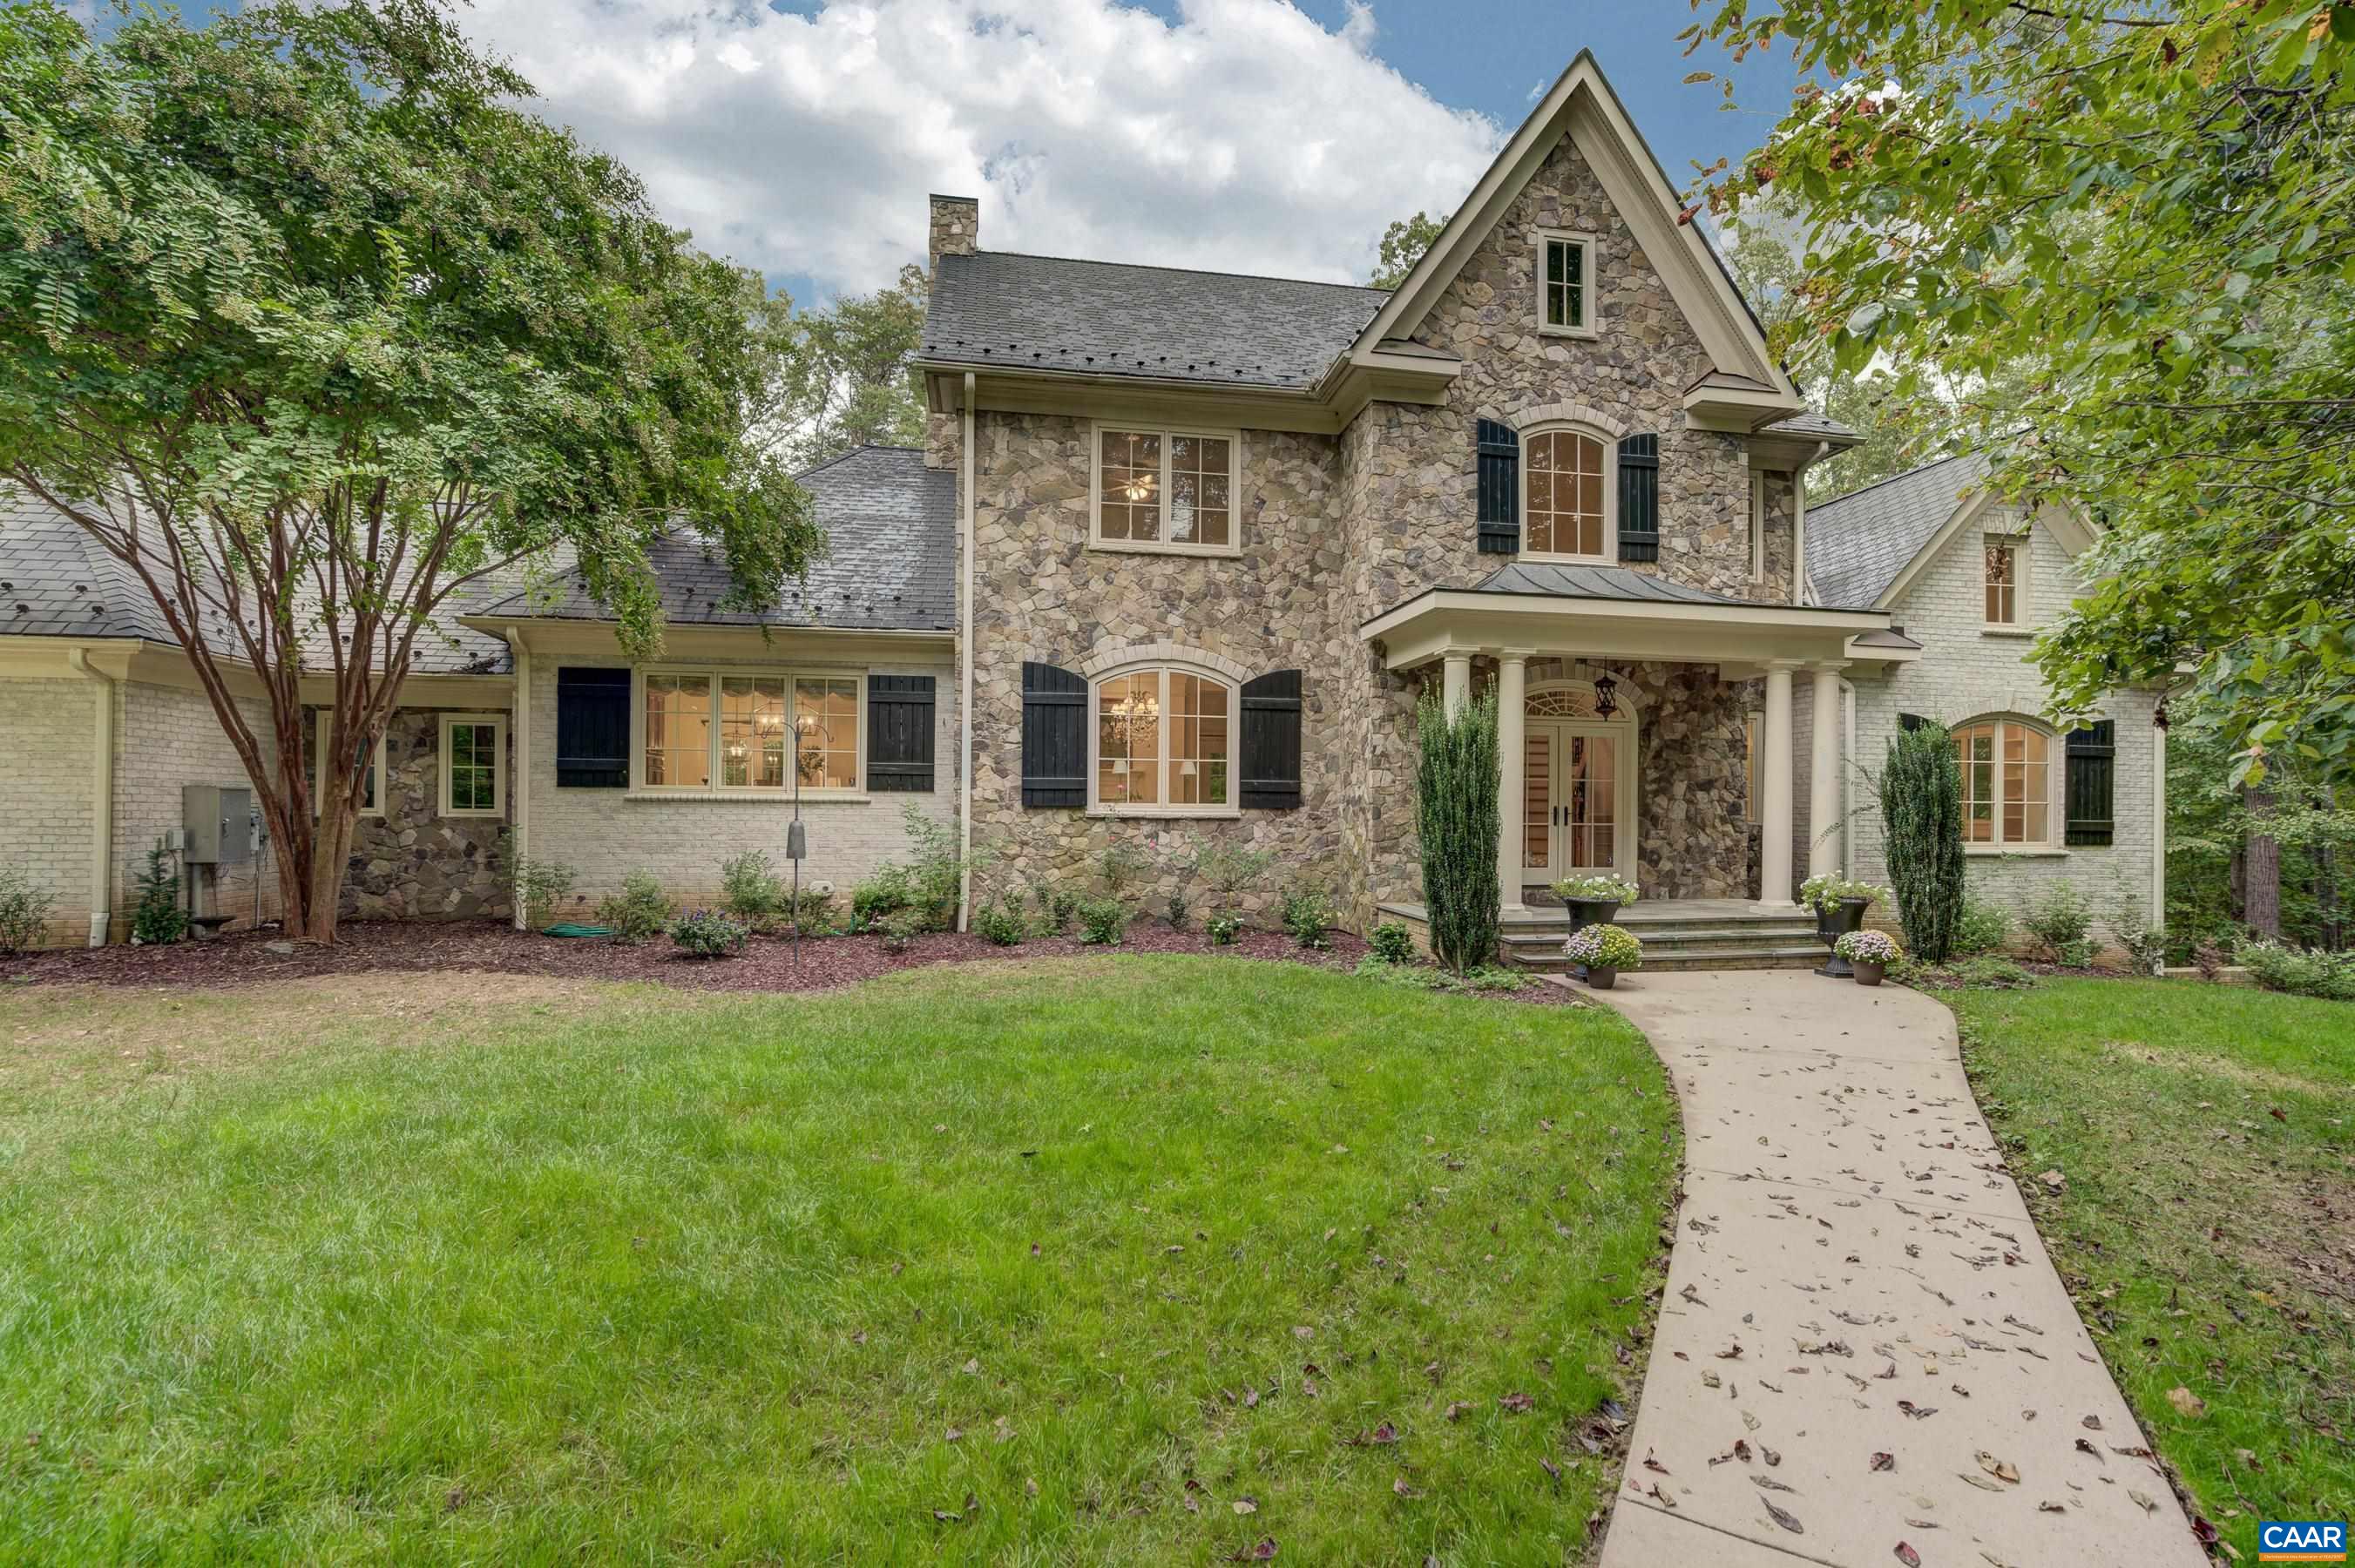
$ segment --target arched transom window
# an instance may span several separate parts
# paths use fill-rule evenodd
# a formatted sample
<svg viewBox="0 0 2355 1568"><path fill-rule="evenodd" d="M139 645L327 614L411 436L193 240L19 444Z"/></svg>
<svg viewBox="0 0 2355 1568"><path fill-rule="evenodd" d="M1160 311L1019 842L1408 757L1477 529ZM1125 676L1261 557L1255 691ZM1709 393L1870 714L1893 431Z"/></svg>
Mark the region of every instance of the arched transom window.
<svg viewBox="0 0 2355 1568"><path fill-rule="evenodd" d="M1218 812L1233 808L1231 773L1234 695L1231 687L1209 676L1175 667L1134 669L1099 679L1091 689L1094 716L1093 803L1102 809Z"/></svg>
<svg viewBox="0 0 2355 1568"><path fill-rule="evenodd" d="M1610 447L1601 437L1582 430L1568 428L1536 432L1525 438L1523 464L1524 532L1521 548L1524 554L1605 560L1610 531L1611 492Z"/></svg>
<svg viewBox="0 0 2355 1568"><path fill-rule="evenodd" d="M2051 843L2051 743L2048 732L2017 719L1992 719L1966 724L1953 731L1963 785L1963 835L1966 846L2042 847Z"/></svg>

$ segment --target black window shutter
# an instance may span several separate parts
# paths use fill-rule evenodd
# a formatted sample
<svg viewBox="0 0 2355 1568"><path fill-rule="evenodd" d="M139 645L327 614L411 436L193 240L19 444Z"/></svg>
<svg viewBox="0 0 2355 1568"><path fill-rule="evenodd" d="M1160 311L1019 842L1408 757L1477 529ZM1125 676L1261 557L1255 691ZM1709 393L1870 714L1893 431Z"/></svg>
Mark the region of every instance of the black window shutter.
<svg viewBox="0 0 2355 1568"><path fill-rule="evenodd" d="M1301 805L1303 702L1300 669L1273 671L1244 683L1240 692L1240 788L1237 803L1244 809L1296 809Z"/></svg>
<svg viewBox="0 0 2355 1568"><path fill-rule="evenodd" d="M559 788L627 788L630 777L631 673L627 668L559 667L557 673L557 736L556 783Z"/></svg>
<svg viewBox="0 0 2355 1568"><path fill-rule="evenodd" d="M1924 727L1929 721L1921 715L1901 712L1898 716L1899 728L1903 731L1912 731Z"/></svg>
<svg viewBox="0 0 2355 1568"><path fill-rule="evenodd" d="M1618 559L1623 561L1657 561L1659 547L1659 465L1657 435L1645 433L1627 436L1618 443Z"/></svg>
<svg viewBox="0 0 2355 1568"><path fill-rule="evenodd" d="M1085 807L1086 802L1087 729L1088 686L1083 677L1046 664L1026 661L1023 666L1022 799L1024 807L1043 808Z"/></svg>
<svg viewBox="0 0 2355 1568"><path fill-rule="evenodd" d="M2065 792L2066 809L2064 840L2067 845L2110 846L2114 837L2115 721L2105 720L2070 732L2066 738Z"/></svg>
<svg viewBox="0 0 2355 1568"><path fill-rule="evenodd" d="M871 675L868 682L868 788L875 793L932 793L935 788L934 704L936 685L933 677Z"/></svg>
<svg viewBox="0 0 2355 1568"><path fill-rule="evenodd" d="M1518 434L1509 425L1484 419L1476 421L1477 550L1481 553L1514 554L1519 549L1519 451Z"/></svg>

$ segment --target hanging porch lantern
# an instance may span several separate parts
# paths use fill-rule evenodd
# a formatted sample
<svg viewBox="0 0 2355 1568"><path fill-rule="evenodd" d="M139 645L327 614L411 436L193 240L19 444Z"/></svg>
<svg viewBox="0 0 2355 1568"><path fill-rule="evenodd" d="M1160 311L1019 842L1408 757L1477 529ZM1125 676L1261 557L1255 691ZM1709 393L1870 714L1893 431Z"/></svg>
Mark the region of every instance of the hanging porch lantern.
<svg viewBox="0 0 2355 1568"><path fill-rule="evenodd" d="M1608 720L1616 712L1615 682L1613 677L1606 672L1598 676L1593 684L1593 705L1596 717Z"/></svg>

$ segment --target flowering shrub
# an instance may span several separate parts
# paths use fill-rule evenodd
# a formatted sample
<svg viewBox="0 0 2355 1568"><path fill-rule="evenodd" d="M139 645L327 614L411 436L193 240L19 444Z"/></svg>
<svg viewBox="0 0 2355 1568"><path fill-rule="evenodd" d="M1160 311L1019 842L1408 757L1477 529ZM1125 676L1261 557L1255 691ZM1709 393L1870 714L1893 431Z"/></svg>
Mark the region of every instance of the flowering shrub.
<svg viewBox="0 0 2355 1568"><path fill-rule="evenodd" d="M1244 929L1245 922L1241 914L1230 912L1222 912L1209 917L1205 929L1212 946L1232 945Z"/></svg>
<svg viewBox="0 0 2355 1568"><path fill-rule="evenodd" d="M1865 962L1889 965L1902 958L1902 950L1896 939L1885 932L1875 930L1860 930L1841 934L1834 944L1834 951L1840 957L1851 963Z"/></svg>
<svg viewBox="0 0 2355 1568"><path fill-rule="evenodd" d="M751 931L749 923L721 910L699 909L682 913L671 925L668 932L675 944L692 956L708 959L733 955L743 948Z"/></svg>
<svg viewBox="0 0 2355 1568"><path fill-rule="evenodd" d="M1565 957L1593 968L1631 971L1641 967L1642 951L1640 941L1631 932L1616 924L1587 925L1570 936L1563 947Z"/></svg>
<svg viewBox="0 0 2355 1568"><path fill-rule="evenodd" d="M1887 888L1830 875L1809 877L1800 886L1800 899L1802 903L1822 912L1828 912L1837 908L1843 900L1852 898L1864 899L1869 904L1893 902L1893 893Z"/></svg>
<svg viewBox="0 0 2355 1568"><path fill-rule="evenodd" d="M1607 874L1564 879L1552 884L1552 891L1565 901L1611 901L1624 906L1638 901L1638 888L1632 882Z"/></svg>

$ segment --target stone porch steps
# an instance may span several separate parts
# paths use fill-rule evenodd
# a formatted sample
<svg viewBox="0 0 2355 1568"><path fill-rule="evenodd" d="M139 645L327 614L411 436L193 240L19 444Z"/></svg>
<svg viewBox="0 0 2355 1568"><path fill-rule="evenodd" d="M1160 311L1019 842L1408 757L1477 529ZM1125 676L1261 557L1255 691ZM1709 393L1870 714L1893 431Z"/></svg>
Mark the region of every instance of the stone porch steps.
<svg viewBox="0 0 2355 1568"><path fill-rule="evenodd" d="M1646 969L1660 972L1716 969L1817 968L1828 955L1817 938L1813 916L1756 913L1700 913L1656 904L1647 912L1642 904L1622 912L1617 921L1644 943ZM1566 918L1554 917L1540 927L1518 923L1507 928L1500 944L1504 959L1518 967L1555 973L1571 967L1560 946L1569 933Z"/></svg>

